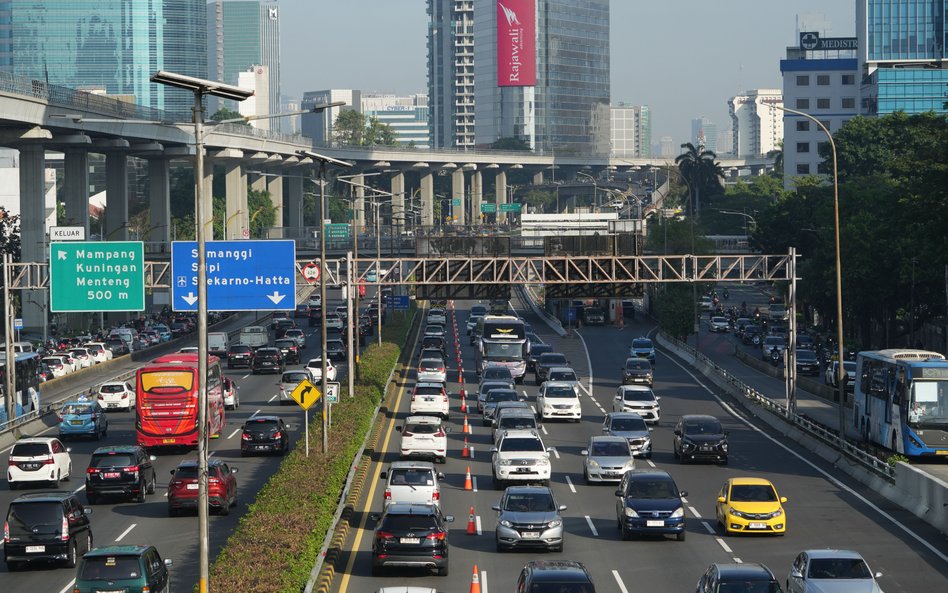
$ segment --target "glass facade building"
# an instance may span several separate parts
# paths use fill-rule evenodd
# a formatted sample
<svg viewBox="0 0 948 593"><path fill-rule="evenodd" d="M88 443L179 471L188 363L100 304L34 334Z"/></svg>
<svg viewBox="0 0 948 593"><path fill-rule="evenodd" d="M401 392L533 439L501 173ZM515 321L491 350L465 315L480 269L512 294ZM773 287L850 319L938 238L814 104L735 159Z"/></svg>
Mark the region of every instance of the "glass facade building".
<svg viewBox="0 0 948 593"><path fill-rule="evenodd" d="M0 4L0 17L9 6L9 35L5 40L0 28L0 60L4 53L4 45L9 49L9 61L0 65L14 74L73 88L104 90L107 94L133 96L136 103L170 112L177 119L189 119L194 96L189 92L151 83L149 79L154 72L164 70L203 78L207 78L206 11L204 2L195 0L11 0Z"/></svg>

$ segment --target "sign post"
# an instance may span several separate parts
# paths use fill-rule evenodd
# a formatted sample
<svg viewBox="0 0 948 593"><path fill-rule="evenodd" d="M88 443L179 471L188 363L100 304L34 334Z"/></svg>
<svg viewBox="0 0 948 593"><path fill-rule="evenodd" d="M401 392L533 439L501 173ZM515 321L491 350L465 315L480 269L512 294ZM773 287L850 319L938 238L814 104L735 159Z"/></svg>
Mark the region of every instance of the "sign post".
<svg viewBox="0 0 948 593"><path fill-rule="evenodd" d="M297 402L300 407L304 409L304 421L305 431L304 435L305 443L305 454L307 458L309 454L308 421L308 409L321 398L321 394L317 386L309 380L303 379L294 389L291 393L292 399Z"/></svg>
<svg viewBox="0 0 948 593"><path fill-rule="evenodd" d="M50 247L49 282L50 288L50 311L57 312L143 311L145 307L144 254L142 242L87 242L73 241L52 243Z"/></svg>

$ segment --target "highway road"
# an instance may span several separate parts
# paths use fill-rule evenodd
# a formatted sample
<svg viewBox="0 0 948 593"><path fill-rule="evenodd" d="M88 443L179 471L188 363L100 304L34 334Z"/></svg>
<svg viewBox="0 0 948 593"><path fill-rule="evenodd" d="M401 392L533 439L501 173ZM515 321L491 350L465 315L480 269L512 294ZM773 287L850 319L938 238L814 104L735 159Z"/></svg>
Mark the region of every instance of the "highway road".
<svg viewBox="0 0 948 593"><path fill-rule="evenodd" d="M501 498L490 477L489 428L481 426L476 414L470 415L475 453L474 460L461 459L463 440L457 373L449 374L453 396L448 462L437 468L447 474L442 491L442 509L457 518L450 531L450 576L432 576L423 571L393 570L380 577L370 577L373 521L369 513L381 511L383 487L377 473L397 457L398 436L392 426L407 415L411 379L401 386L393 415L384 420L380 462L371 468L363 497L356 509L357 529L352 529L333 583L333 593L376 591L379 587L410 584L450 591L469 591L473 567L478 567L481 592L509 591L526 561L542 558L579 560L588 566L600 592L628 593L646 588L659 592L690 591L710 562L764 562L783 581L796 554L804 549L830 547L855 549L864 554L873 570L885 573L880 582L886 593L944 589L948 577L948 544L944 535L842 475L814 455L747 417L736 404L710 391L690 371L660 351L657 362L655 392L662 397L662 423L653 431L654 460L639 463L668 470L687 494L687 540L681 543L670 539L622 541L616 529L614 486L584 485L580 452L590 435L598 434L605 411L609 411L630 340L653 329L640 318L622 330L612 327L589 327L578 332L582 338L559 338L519 303L514 303L540 336L567 355L583 379L583 420L580 424L545 423L542 435L547 446L554 446L552 487L560 503L569 505L564 514L567 534L564 553L497 553L494 548L494 514L489 508ZM788 533L781 537L723 537L716 532L714 516L715 494L727 477L756 475L773 480L782 496L787 496ZM718 416L730 432L730 465L677 465L671 453L672 426L683 413L706 413ZM466 303L458 303L456 322L462 334L461 353L466 389L474 390L473 350L463 338ZM478 535L465 535L470 506L477 516ZM474 478L475 490L463 490L465 469L469 464ZM532 400L537 391L530 374L522 388Z"/></svg>

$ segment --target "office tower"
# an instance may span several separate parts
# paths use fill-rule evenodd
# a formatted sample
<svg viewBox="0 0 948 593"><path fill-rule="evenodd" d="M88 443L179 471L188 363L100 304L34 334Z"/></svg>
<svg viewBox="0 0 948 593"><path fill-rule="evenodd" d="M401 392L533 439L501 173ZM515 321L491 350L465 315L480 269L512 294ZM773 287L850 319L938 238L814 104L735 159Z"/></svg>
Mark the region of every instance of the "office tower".
<svg viewBox="0 0 948 593"><path fill-rule="evenodd" d="M663 158L668 158L676 156L675 146L674 145L672 136L663 136L660 140L660 156Z"/></svg>
<svg viewBox="0 0 948 593"><path fill-rule="evenodd" d="M702 146L707 150L717 153L717 127L712 121L704 117L692 119L692 129L691 142L695 147Z"/></svg>
<svg viewBox="0 0 948 593"><path fill-rule="evenodd" d="M611 134L612 156L618 158L625 158L647 157L651 155L650 111L648 106L635 106L620 102L619 104L611 107Z"/></svg>
<svg viewBox="0 0 948 593"><path fill-rule="evenodd" d="M311 138L314 147L331 145L333 138L333 125L340 113L344 110L354 110L361 111L361 91L348 89L328 89L324 90L305 92L301 103L301 110L305 111L310 110L313 106L342 101L344 105L325 109L317 113L309 113L301 115L301 127L302 135Z"/></svg>
<svg viewBox="0 0 948 593"><path fill-rule="evenodd" d="M361 111L366 118L376 118L379 122L390 126L399 145L426 149L430 148L429 139L429 112L427 95L421 94L406 96L398 96L391 94L363 94L361 100Z"/></svg>
<svg viewBox="0 0 948 593"><path fill-rule="evenodd" d="M772 105L783 105L782 95L780 89L753 89L729 99L728 103L734 137L732 153L738 157L750 157L763 156L778 147L783 137L783 112L772 107Z"/></svg>
<svg viewBox="0 0 948 593"><path fill-rule="evenodd" d="M475 121L474 104L474 2L470 0L427 0L427 11L429 22L427 58L429 107L430 111L431 145L436 148L474 149L474 128Z"/></svg>

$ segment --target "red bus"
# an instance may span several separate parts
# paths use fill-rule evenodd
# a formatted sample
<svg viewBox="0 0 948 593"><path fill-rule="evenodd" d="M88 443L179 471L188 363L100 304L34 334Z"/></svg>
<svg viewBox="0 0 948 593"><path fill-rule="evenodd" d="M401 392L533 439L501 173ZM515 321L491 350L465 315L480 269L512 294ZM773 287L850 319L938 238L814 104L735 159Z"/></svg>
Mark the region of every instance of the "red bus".
<svg viewBox="0 0 948 593"><path fill-rule="evenodd" d="M175 353L156 358L136 372L136 431L138 444L143 447L174 446L198 446L198 354ZM212 439L219 437L224 425L224 409L221 366L218 357L208 356L207 400L208 433Z"/></svg>

